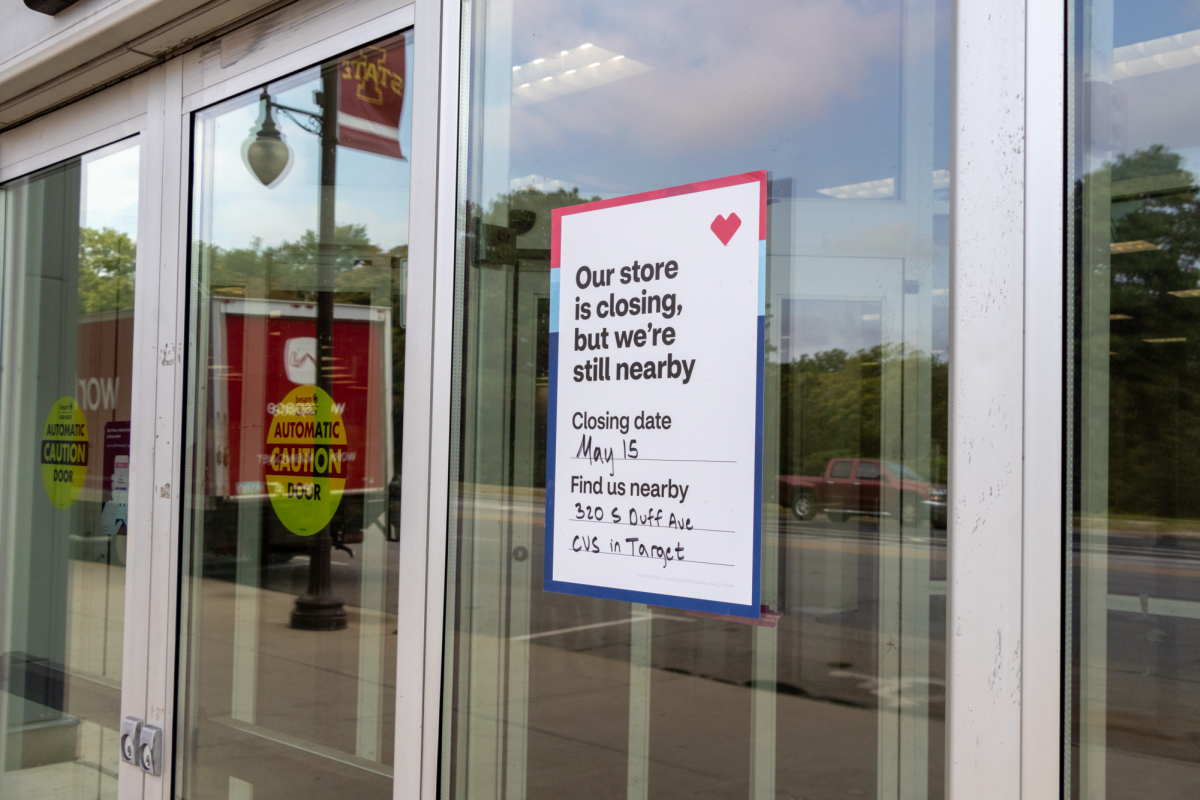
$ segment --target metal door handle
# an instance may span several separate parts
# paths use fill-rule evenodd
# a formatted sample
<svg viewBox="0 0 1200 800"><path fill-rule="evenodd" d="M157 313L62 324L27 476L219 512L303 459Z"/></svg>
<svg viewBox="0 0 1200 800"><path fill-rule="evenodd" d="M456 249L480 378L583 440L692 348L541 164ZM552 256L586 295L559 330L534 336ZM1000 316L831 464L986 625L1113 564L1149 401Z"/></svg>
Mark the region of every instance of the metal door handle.
<svg viewBox="0 0 1200 800"><path fill-rule="evenodd" d="M138 754L140 742L140 736L144 721L135 717L126 717L121 721L119 746L121 761L136 766L141 766Z"/></svg>
<svg viewBox="0 0 1200 800"><path fill-rule="evenodd" d="M162 743L163 737L161 729L153 726L143 725L140 732L139 750L139 765L146 773L156 776L162 776Z"/></svg>

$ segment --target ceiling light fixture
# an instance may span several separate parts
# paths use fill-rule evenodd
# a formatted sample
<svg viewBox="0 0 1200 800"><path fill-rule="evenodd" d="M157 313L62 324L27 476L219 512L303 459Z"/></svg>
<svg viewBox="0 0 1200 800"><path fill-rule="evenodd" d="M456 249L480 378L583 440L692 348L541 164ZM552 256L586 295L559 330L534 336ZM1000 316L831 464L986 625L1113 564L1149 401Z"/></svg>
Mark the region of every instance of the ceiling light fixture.
<svg viewBox="0 0 1200 800"><path fill-rule="evenodd" d="M650 71L650 67L627 55L614 53L590 42L583 45L559 51L550 55L512 66L512 83L513 103L515 107L559 98L569 94L599 87L604 84L625 79Z"/></svg>

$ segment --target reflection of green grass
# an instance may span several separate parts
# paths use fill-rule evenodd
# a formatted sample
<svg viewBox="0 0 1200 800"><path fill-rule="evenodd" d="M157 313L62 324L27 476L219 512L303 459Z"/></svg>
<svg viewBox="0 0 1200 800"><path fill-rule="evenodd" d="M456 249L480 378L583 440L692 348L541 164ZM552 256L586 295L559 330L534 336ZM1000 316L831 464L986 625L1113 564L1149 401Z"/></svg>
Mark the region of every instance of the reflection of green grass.
<svg viewBox="0 0 1200 800"><path fill-rule="evenodd" d="M1133 513L1112 513L1107 516L1107 529L1157 535L1164 534L1178 535L1200 539L1200 519L1172 518ZM1081 518L1077 513L1074 517L1074 523L1077 528L1081 525Z"/></svg>
<svg viewBox="0 0 1200 800"><path fill-rule="evenodd" d="M482 497L509 497L530 499L545 502L545 489L540 487L514 487L477 483L464 483L460 485L461 497L477 496Z"/></svg>

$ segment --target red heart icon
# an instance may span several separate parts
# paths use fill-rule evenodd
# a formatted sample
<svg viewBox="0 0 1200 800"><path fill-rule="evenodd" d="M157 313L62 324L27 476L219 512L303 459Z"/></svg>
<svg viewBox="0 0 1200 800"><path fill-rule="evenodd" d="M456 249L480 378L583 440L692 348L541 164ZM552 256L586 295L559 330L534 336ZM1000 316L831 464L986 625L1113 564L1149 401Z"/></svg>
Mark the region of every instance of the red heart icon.
<svg viewBox="0 0 1200 800"><path fill-rule="evenodd" d="M710 226L712 231L722 243L723 245L727 245L730 240L741 226L741 221L737 214L732 212L726 217L717 214Z"/></svg>

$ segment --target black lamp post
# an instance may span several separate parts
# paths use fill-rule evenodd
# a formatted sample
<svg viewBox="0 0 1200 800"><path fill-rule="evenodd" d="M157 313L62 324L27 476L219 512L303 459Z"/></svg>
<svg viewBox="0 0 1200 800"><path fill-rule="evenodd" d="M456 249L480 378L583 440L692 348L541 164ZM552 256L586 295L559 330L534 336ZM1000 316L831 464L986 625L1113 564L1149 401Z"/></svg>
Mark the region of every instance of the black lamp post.
<svg viewBox="0 0 1200 800"><path fill-rule="evenodd" d="M335 64L322 67L322 90L316 99L323 110L319 115L275 103L263 88L264 120L242 150L250 171L266 186L272 187L285 177L292 152L272 119L272 108L309 117L316 125L316 130L300 125L318 136L320 141L319 234L317 270L317 353L316 386L332 397L334 296L335 288L335 226L338 72ZM329 524L311 538L309 547L310 557L308 585L305 593L296 599L291 616L291 626L297 629L318 631L339 630L347 628L347 618L343 601L332 591L331 568L331 551L333 543Z"/></svg>

